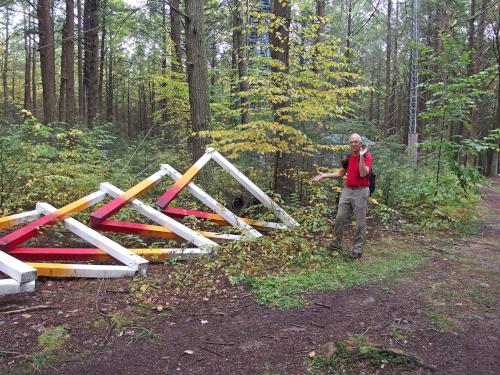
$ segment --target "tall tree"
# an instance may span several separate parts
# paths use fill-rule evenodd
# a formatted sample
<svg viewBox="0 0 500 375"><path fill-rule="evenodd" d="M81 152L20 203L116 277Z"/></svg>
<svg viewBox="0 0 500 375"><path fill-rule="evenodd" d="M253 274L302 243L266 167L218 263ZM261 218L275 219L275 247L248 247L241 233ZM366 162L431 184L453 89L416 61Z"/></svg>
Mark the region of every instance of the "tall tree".
<svg viewBox="0 0 500 375"><path fill-rule="evenodd" d="M75 101L74 92L74 0L65 0L66 4L66 16L63 28L62 38L63 38L62 46L61 65L61 80L60 111L60 120L64 121L70 125L74 124Z"/></svg>
<svg viewBox="0 0 500 375"><path fill-rule="evenodd" d="M387 21L386 23L387 27L386 32L386 65L385 88L384 111L383 133L385 137L389 134L392 123L391 103L392 91L392 67L391 63L392 51L392 24L391 20L392 8L392 0L388 0L387 5Z"/></svg>
<svg viewBox="0 0 500 375"><path fill-rule="evenodd" d="M185 0L185 11L187 15L185 22L186 54L187 78L189 90L189 95L191 126L193 134L188 141L188 147L193 159L196 160L204 153L205 142L198 136L198 132L206 130L210 130L210 110L209 101L208 78L206 46L204 27L204 0Z"/></svg>
<svg viewBox="0 0 500 375"><path fill-rule="evenodd" d="M279 63L272 65L272 71L274 74L274 85L282 91L282 97L286 97L287 93L286 85L287 85L286 75L289 71L289 35L291 19L291 8L289 0L271 0L271 11L276 21L276 25L275 29L270 30L269 37L271 45L271 58ZM279 187L278 177L280 172L280 161L282 154L278 151L275 155L273 178L273 190L277 190ZM278 100L273 103L273 109L275 121L280 124L284 123L282 109L285 105L284 100Z"/></svg>
<svg viewBox="0 0 500 375"><path fill-rule="evenodd" d="M2 67L2 76L3 98L3 110L4 114L7 114L8 106L8 78L7 74L8 70L9 48L10 36L9 32L10 20L10 14L9 9L6 9L5 16L6 21L5 32L5 43L3 60Z"/></svg>
<svg viewBox="0 0 500 375"><path fill-rule="evenodd" d="M232 57L234 61L233 65L236 65L238 69L238 77L239 85L238 83L239 92L242 93L248 91L248 85L244 78L247 76L246 43L245 36L243 32L244 28L244 5L242 0L232 0L232 17L233 35L232 39L233 43L232 53ZM248 98L244 95L240 95L240 111L241 109L240 122L243 124L248 123L249 117Z"/></svg>
<svg viewBox="0 0 500 375"><path fill-rule="evenodd" d="M177 72L182 72L182 56L181 33L181 29L180 4L180 0L170 0L170 38L172 42L172 54L171 63L172 71Z"/></svg>
<svg viewBox="0 0 500 375"><path fill-rule="evenodd" d="M83 81L83 32L82 34L83 27L83 23L82 10L81 0L77 0L77 16L78 20L77 29L77 63L78 85L78 110L79 118L81 119L85 118L86 111L85 104L85 91Z"/></svg>
<svg viewBox="0 0 500 375"><path fill-rule="evenodd" d="M83 24L84 42L84 65L83 80L85 91L85 100L87 111L86 122L90 128L98 113L99 96L98 83L98 49L99 45L98 38L98 0L85 0L84 7L84 20Z"/></svg>
<svg viewBox="0 0 500 375"><path fill-rule="evenodd" d="M39 41L40 63L42 81L44 118L44 123L52 123L55 119L55 55L53 29L53 24L50 9L50 0L38 0L37 7L37 12L39 36Z"/></svg>
<svg viewBox="0 0 500 375"><path fill-rule="evenodd" d="M30 34L29 15L29 8L24 7L25 14L23 18L24 30L24 45L25 49L24 82L24 94L23 107L28 110L31 110L32 106L31 101L31 58L32 50Z"/></svg>

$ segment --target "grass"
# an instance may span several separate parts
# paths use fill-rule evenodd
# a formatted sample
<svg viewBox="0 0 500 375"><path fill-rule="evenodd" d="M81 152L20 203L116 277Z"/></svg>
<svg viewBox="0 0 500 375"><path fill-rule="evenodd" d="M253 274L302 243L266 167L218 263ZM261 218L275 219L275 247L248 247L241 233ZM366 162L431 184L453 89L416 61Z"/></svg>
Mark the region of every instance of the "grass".
<svg viewBox="0 0 500 375"><path fill-rule="evenodd" d="M372 250L360 261L347 260L340 256L334 257L324 254L322 266L316 269L301 269L293 272L283 273L276 276L254 277L249 279L250 285L259 302L284 309L298 308L307 302L307 295L311 293L338 289L355 285L360 285L381 280L395 275L399 273L416 267L423 263L425 255L399 247L400 244L394 243L380 242L378 250L376 246L371 246ZM386 247L383 245L391 245Z"/></svg>
<svg viewBox="0 0 500 375"><path fill-rule="evenodd" d="M345 340L327 343L323 347L329 345L332 349L328 355L324 349L318 351L319 355L314 355L310 361L309 368L309 373L314 374L320 374L329 373L333 374L356 373L365 373L360 371L355 371L360 365L364 367L368 366L374 368L383 368L387 366L397 367L401 369L411 369L417 366L424 367L426 366L419 358L411 354L395 349L387 348L370 342L361 336L352 336Z"/></svg>
<svg viewBox="0 0 500 375"><path fill-rule="evenodd" d="M65 345L66 341L69 337L67 329L62 325L44 331L38 338L38 345L41 350L31 356L31 363L36 370L38 370L48 365L63 361L68 355Z"/></svg>
<svg viewBox="0 0 500 375"><path fill-rule="evenodd" d="M431 323L433 329L441 333L446 332L457 333L463 330L462 325L460 321L450 316L442 311L433 310L426 312L426 317Z"/></svg>

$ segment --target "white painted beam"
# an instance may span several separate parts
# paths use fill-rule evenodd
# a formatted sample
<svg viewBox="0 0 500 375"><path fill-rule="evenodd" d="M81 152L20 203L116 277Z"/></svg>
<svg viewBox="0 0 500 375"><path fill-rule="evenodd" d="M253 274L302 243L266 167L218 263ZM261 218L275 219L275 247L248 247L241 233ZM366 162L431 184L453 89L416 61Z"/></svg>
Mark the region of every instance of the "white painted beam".
<svg viewBox="0 0 500 375"><path fill-rule="evenodd" d="M6 253L0 251L0 271L7 275L16 281L22 283L30 282L36 279L37 276L35 268L29 266L23 262L13 257Z"/></svg>
<svg viewBox="0 0 500 375"><path fill-rule="evenodd" d="M0 282L0 295L16 294L28 292L35 292L35 281L31 281L26 283L20 283L12 279L2 279Z"/></svg>
<svg viewBox="0 0 500 375"><path fill-rule="evenodd" d="M145 259L131 252L124 247L101 234L85 225L72 218L68 218L63 221L66 228L81 238L87 241L97 247L103 250L122 263L129 267L134 271L138 271L140 273L145 273L148 266L148 261ZM38 202L36 206L39 211L45 214L49 214L58 210L46 202Z"/></svg>
<svg viewBox="0 0 500 375"><path fill-rule="evenodd" d="M216 243L199 234L191 229L164 214L145 204L141 201L136 199L131 202L132 207L151 220L170 229L179 236L199 247L207 250L218 246ZM122 190L109 183L100 183L100 189L105 192L114 197L120 196L123 192Z"/></svg>
<svg viewBox="0 0 500 375"><path fill-rule="evenodd" d="M199 200L225 219L229 223L233 226L241 229L249 237L257 238L263 236L260 232L254 229L248 224L221 204L192 182L187 185L188 191ZM168 175L176 181L180 179L183 176L171 166L167 164L162 164L162 168L166 170Z"/></svg>
<svg viewBox="0 0 500 375"><path fill-rule="evenodd" d="M299 223L295 221L292 217L250 180L231 163L215 150L212 154L212 159L231 175L257 199L266 207L272 211L277 217L290 227L295 227L299 226Z"/></svg>

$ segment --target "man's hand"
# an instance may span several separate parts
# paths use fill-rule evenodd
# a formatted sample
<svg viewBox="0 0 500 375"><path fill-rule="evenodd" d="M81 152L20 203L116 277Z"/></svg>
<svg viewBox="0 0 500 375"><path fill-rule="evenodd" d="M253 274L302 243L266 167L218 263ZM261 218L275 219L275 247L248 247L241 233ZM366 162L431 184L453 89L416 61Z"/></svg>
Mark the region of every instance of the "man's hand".
<svg viewBox="0 0 500 375"><path fill-rule="evenodd" d="M360 152L360 156L364 156L368 151L368 144L365 149L361 149Z"/></svg>
<svg viewBox="0 0 500 375"><path fill-rule="evenodd" d="M315 182L320 181L323 177L324 179L324 174L320 172L319 173L319 174L314 177L313 177L311 181Z"/></svg>

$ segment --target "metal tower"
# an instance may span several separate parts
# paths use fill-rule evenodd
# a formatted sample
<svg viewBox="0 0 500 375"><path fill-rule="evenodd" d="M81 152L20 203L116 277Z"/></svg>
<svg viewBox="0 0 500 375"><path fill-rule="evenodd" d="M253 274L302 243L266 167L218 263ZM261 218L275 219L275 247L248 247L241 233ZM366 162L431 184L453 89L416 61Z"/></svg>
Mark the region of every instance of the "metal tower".
<svg viewBox="0 0 500 375"><path fill-rule="evenodd" d="M409 117L408 140L408 147L410 163L416 166L417 162L418 152L417 146L418 140L417 126L418 86L418 54L419 32L418 14L419 6L419 0L413 0L412 5L411 39L413 43L410 54L410 71L409 94Z"/></svg>

